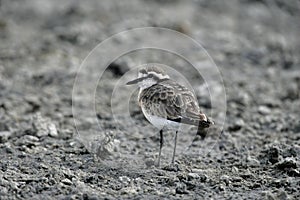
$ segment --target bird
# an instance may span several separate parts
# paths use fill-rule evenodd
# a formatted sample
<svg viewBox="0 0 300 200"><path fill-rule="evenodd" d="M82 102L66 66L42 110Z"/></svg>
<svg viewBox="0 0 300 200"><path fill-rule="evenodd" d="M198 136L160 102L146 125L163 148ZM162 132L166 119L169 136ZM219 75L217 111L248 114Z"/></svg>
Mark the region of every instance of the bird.
<svg viewBox="0 0 300 200"><path fill-rule="evenodd" d="M166 74L164 70L156 66L142 67L138 72L138 77L135 79L126 83L126 85L130 85L137 84L139 88L138 98L138 102L145 117L150 123L160 130L160 145L157 166L160 166L161 154L162 148L164 144L164 138L163 133L166 131L171 130L175 131L174 144L171 166L174 166L176 150L178 129L181 124L185 124L195 126L197 127L197 135L200 135L203 140L207 133L206 129L215 123L205 115L201 110L198 104L197 98L193 92L184 86L173 80Z"/></svg>

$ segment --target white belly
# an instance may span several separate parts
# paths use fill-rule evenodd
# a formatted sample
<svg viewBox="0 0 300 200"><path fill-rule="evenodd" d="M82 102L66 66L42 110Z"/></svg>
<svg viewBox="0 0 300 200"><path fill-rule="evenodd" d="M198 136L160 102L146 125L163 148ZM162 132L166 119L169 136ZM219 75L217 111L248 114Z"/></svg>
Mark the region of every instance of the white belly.
<svg viewBox="0 0 300 200"><path fill-rule="evenodd" d="M148 121L156 127L161 130L161 129L168 130L178 130L181 124L173 121L168 120L165 118L160 117L153 115L148 114L144 109L142 109L143 113Z"/></svg>

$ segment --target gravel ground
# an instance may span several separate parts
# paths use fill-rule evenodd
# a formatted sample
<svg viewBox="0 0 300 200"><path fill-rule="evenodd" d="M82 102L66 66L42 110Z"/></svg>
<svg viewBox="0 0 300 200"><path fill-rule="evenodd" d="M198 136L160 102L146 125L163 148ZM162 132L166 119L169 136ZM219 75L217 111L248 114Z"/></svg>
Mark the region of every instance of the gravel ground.
<svg viewBox="0 0 300 200"><path fill-rule="evenodd" d="M91 1L1 0L0 6L0 199L159 199L300 199L300 63L300 22L300 2L296 0L284 1L277 0L187 1L171 0L113 1ZM224 128L217 120L204 141L196 140L190 150L185 150L194 137L190 128L179 134L178 149L175 167L169 167L173 133L166 134L167 140L164 148L161 167L155 167L158 153L159 138L158 131L149 125L137 105L136 98L137 90L133 89L129 104L123 105L123 99L129 90L124 88L114 99L121 109L129 107L131 120L125 115L120 114L117 122L112 116L111 95L115 85L129 69L141 63L157 62L174 67L185 75L196 92L201 107L216 120L220 111L214 107L201 78L195 76L185 61L171 54L148 50L137 51L118 57L107 69L99 82L96 93L96 112L98 120L103 130L98 132L99 140L84 140L76 132L72 110L72 92L77 70L84 59L95 46L112 35L128 29L150 26L169 28L191 36L203 45L220 70L223 81L209 87L217 92L219 85L225 86L227 111ZM79 127L91 127L93 112L77 116L75 121ZM76 105L86 104L90 90L87 78L82 84L81 98L76 99ZM128 37L113 43L112 49L129 41L133 42L139 39ZM198 55L190 48L190 55Z"/></svg>

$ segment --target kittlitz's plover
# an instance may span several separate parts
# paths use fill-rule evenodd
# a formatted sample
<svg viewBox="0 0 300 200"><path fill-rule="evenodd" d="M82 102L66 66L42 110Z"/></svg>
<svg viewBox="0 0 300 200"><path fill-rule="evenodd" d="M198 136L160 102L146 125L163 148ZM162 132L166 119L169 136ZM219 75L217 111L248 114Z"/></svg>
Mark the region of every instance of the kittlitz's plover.
<svg viewBox="0 0 300 200"><path fill-rule="evenodd" d="M160 163L161 152L164 141L163 132L167 130L175 130L174 146L172 160L172 166L174 163L178 130L181 123L191 125L198 127L198 131L197 134L204 138L206 134L206 129L213 123L199 108L196 97L190 90L176 82L171 80L169 76L160 68L152 66L141 69L138 73L138 78L127 83L127 85L138 84L139 88L138 101L143 113L149 122L151 123L160 130L160 144L158 162L158 167Z"/></svg>

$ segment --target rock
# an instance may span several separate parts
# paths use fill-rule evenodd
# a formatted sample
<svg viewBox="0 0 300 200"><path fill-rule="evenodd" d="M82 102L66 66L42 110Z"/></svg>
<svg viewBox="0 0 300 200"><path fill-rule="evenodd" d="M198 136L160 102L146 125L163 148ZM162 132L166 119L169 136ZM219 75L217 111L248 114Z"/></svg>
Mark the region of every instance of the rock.
<svg viewBox="0 0 300 200"><path fill-rule="evenodd" d="M196 173L188 173L188 178L189 180L198 179L200 176Z"/></svg>
<svg viewBox="0 0 300 200"><path fill-rule="evenodd" d="M276 167L281 170L284 170L292 168L295 169L297 168L297 163L295 159L296 158L290 157L288 157L284 159L275 165L275 167Z"/></svg>
<svg viewBox="0 0 300 200"><path fill-rule="evenodd" d="M178 164L173 164L175 165L167 165L162 168L163 169L167 171L170 171L177 172L182 170Z"/></svg>
<svg viewBox="0 0 300 200"><path fill-rule="evenodd" d="M294 124L292 129L294 133L300 133L300 121L299 121Z"/></svg>
<svg viewBox="0 0 300 200"><path fill-rule="evenodd" d="M56 127L54 123L49 123L48 126L48 132L49 130L48 134L53 137L57 137L58 135L58 133Z"/></svg>
<svg viewBox="0 0 300 200"><path fill-rule="evenodd" d="M275 196L271 193L273 192L267 191L266 191L262 192L262 193L264 197L264 199L271 200L276 200Z"/></svg>
<svg viewBox="0 0 300 200"><path fill-rule="evenodd" d="M100 136L96 136L94 140L88 145L90 146L89 148L91 152L96 154L99 159L104 160L108 158L109 157L114 155L114 153L118 152L118 147L120 143L120 141L116 139L115 138L115 133L111 131L110 132L106 132Z"/></svg>
<svg viewBox="0 0 300 200"><path fill-rule="evenodd" d="M19 145L23 145L21 144L28 145L34 144L38 142L39 142L39 138L31 135L25 135L19 139L18 142Z"/></svg>
<svg viewBox="0 0 300 200"><path fill-rule="evenodd" d="M66 185L72 185L72 181L70 179L66 178L60 181L62 182L62 183Z"/></svg>
<svg viewBox="0 0 300 200"><path fill-rule="evenodd" d="M291 176L296 177L300 177L300 171L296 169L289 169L287 172L288 175Z"/></svg>
<svg viewBox="0 0 300 200"><path fill-rule="evenodd" d="M130 183L131 179L129 177L125 176L121 176L120 178L119 176L119 179L123 184L128 185Z"/></svg>
<svg viewBox="0 0 300 200"><path fill-rule="evenodd" d="M253 158L250 156L249 157L248 155L247 160L248 165L253 167L261 165L260 164L260 163L257 159Z"/></svg>
<svg viewBox="0 0 300 200"><path fill-rule="evenodd" d="M300 95L299 88L298 84L292 82L287 86L288 88L287 87L286 91L282 98L282 99L286 100L285 99L293 100L291 101L299 99Z"/></svg>
<svg viewBox="0 0 300 200"><path fill-rule="evenodd" d="M234 131L232 132L240 130L244 125L245 124L243 120L244 119L237 119L233 124L228 127L229 132L230 131Z"/></svg>
<svg viewBox="0 0 300 200"><path fill-rule="evenodd" d="M283 157L297 157L297 155L300 155L300 147L295 145L295 146L290 147L283 151Z"/></svg>
<svg viewBox="0 0 300 200"><path fill-rule="evenodd" d="M223 175L220 177L220 181L224 182L227 186L230 182L230 177L227 175Z"/></svg>
<svg viewBox="0 0 300 200"><path fill-rule="evenodd" d="M135 186L131 186L129 187L125 187L121 189L121 194L124 194L135 195L139 192L136 191L140 189L138 188L135 187Z"/></svg>
<svg viewBox="0 0 300 200"><path fill-rule="evenodd" d="M231 98L233 99L229 99L229 102L233 102L237 104L238 105L244 106L248 106L250 104L251 100L251 99L248 93L247 93L243 91L239 91L239 93L235 96Z"/></svg>
<svg viewBox="0 0 300 200"><path fill-rule="evenodd" d="M258 112L263 115L266 115L271 113L270 107L269 109L267 106L265 106L262 105L258 107Z"/></svg>
<svg viewBox="0 0 300 200"><path fill-rule="evenodd" d="M192 171L193 173L197 173L200 179L200 182L204 182L208 181L208 174L207 176L208 172L206 171L201 169L193 168Z"/></svg>
<svg viewBox="0 0 300 200"><path fill-rule="evenodd" d="M4 149L5 147L5 152L11 154L9 153L14 153L14 149L12 148L10 143L6 143L3 145L5 145Z"/></svg>
<svg viewBox="0 0 300 200"><path fill-rule="evenodd" d="M279 191L279 192L277 196L278 199L281 200L285 200L289 199L288 195L287 194L284 190L283 190Z"/></svg>
<svg viewBox="0 0 300 200"><path fill-rule="evenodd" d="M234 166L235 167L232 167L231 171L234 173L238 173L239 171L239 169L238 168Z"/></svg>
<svg viewBox="0 0 300 200"><path fill-rule="evenodd" d="M49 135L57 138L58 134L55 124L51 122L51 120L47 118L43 117L42 117L40 113L36 113L38 114L34 115L32 125L33 125L34 133L36 136L40 137Z"/></svg>
<svg viewBox="0 0 300 200"><path fill-rule="evenodd" d="M175 190L177 194L188 194L188 192L186 188L186 185L181 183L179 184L178 184Z"/></svg>
<svg viewBox="0 0 300 200"><path fill-rule="evenodd" d="M264 150L262 155L260 157L263 161L270 162L273 164L277 163L278 161L279 163L279 158L280 152L278 147L274 146L275 147L271 147L266 150Z"/></svg>
<svg viewBox="0 0 300 200"><path fill-rule="evenodd" d="M0 134L0 143L4 143L12 136L12 132L8 131L1 131Z"/></svg>
<svg viewBox="0 0 300 200"><path fill-rule="evenodd" d="M92 194L85 194L87 193L83 194L83 200L97 200L100 199L96 196L98 195Z"/></svg>
<svg viewBox="0 0 300 200"><path fill-rule="evenodd" d="M154 166L155 164L155 160L153 159L146 159L145 161L145 165L148 167Z"/></svg>

